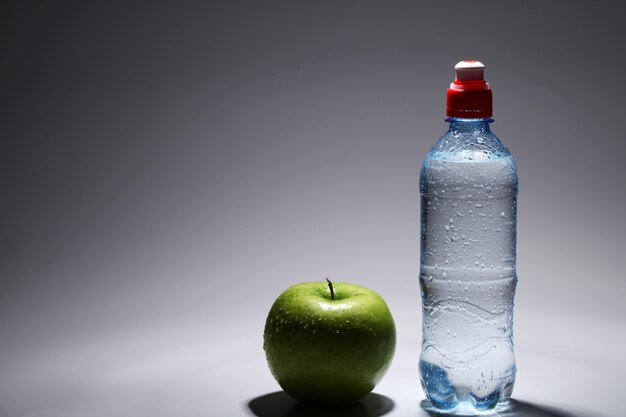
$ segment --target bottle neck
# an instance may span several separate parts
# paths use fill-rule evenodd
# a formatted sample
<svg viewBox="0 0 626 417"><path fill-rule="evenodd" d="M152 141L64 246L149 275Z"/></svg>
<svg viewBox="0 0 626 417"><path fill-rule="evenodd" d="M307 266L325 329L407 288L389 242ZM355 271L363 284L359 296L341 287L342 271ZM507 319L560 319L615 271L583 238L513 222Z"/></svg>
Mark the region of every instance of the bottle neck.
<svg viewBox="0 0 626 417"><path fill-rule="evenodd" d="M480 130L485 132L490 131L489 124L495 121L491 118L465 118L449 117L444 120L449 123L449 131L471 131Z"/></svg>

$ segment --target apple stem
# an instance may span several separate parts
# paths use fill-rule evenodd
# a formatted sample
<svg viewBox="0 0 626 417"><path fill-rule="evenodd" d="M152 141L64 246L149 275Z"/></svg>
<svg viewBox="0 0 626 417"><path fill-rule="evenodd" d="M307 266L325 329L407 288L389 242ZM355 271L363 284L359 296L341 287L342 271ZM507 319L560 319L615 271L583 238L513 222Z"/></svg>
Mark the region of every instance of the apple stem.
<svg viewBox="0 0 626 417"><path fill-rule="evenodd" d="M330 291L331 296L331 300L335 300L334 293L334 291L332 283L329 278L326 278L326 280L328 283L328 284Z"/></svg>

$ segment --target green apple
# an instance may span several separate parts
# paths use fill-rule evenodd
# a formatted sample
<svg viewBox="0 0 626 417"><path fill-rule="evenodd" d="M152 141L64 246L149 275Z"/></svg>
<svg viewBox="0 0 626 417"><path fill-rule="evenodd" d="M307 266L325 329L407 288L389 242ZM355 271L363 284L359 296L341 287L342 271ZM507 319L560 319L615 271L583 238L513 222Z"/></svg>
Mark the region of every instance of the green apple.
<svg viewBox="0 0 626 417"><path fill-rule="evenodd" d="M273 304L267 317L264 334L264 348L269 367L273 375L284 391L299 401L322 404L333 404L353 402L370 393L386 372L394 355L396 340L395 325L388 307L382 297L372 290L356 285L338 282L308 282L295 285L284 291Z"/></svg>

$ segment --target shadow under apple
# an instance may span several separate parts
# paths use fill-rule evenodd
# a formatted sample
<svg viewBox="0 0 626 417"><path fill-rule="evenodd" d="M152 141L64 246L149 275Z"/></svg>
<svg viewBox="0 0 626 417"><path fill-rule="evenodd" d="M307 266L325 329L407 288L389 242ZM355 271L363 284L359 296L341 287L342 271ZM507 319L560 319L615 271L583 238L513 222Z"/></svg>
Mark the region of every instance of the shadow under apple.
<svg viewBox="0 0 626 417"><path fill-rule="evenodd" d="M253 398L247 405L254 415L260 417L376 417L381 416L390 412L395 406L394 401L383 395L371 393L362 398L360 401L350 404L338 406L318 406L298 402L282 391L280 391Z"/></svg>

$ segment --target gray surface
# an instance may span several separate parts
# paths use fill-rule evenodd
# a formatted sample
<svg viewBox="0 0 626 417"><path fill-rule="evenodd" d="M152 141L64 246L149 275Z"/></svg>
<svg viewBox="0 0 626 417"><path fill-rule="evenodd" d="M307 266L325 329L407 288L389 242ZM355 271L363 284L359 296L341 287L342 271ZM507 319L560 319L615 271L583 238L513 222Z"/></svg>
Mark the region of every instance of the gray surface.
<svg viewBox="0 0 626 417"><path fill-rule="evenodd" d="M625 30L617 4L570 2L470 3L421 5L416 2L340 2L229 3L152 5L7 2L2 4L0 166L0 417L49 416L250 416L249 400L261 398L255 412L294 415L282 397L263 397L278 390L265 364L260 342L265 316L275 297L291 283L329 278L370 286L385 297L398 323L399 343L395 362L376 392L395 403L388 415L419 415L422 394L416 379L421 317L418 286L419 240L418 174L422 157L443 131L444 95L457 60L476 57L487 65L486 76L494 89L495 131L516 157L520 179L516 338L519 373L514 398L523 402L518 415L621 416L620 390L626 371L622 348L626 339L624 181L623 82Z"/></svg>

